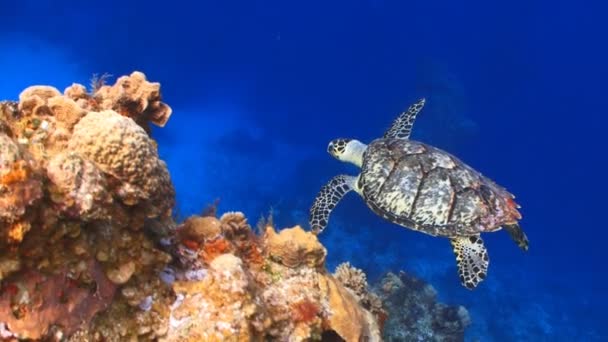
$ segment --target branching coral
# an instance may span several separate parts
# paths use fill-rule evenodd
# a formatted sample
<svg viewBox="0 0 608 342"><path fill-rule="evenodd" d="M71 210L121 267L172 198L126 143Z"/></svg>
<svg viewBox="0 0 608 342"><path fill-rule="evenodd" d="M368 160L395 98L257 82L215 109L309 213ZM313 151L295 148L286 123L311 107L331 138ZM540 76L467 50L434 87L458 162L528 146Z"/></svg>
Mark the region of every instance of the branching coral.
<svg viewBox="0 0 608 342"><path fill-rule="evenodd" d="M349 262L345 262L337 266L333 276L345 287L353 292L359 302L367 309L376 316L380 326L382 328L387 318L387 314L383 307L383 304L381 300L369 287L365 273L360 269L353 267Z"/></svg>
<svg viewBox="0 0 608 342"><path fill-rule="evenodd" d="M343 284L347 288L351 289L359 298L364 298L368 290L368 285L366 276L364 272L360 269L353 267L348 261L339 265L336 269L334 273L335 278Z"/></svg>

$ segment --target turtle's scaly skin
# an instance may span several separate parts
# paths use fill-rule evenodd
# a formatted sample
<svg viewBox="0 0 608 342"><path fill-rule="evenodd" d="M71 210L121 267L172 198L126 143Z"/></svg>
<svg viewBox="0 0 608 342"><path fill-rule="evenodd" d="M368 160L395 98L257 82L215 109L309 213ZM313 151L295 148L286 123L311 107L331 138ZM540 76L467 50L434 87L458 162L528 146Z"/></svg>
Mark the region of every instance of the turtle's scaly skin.
<svg viewBox="0 0 608 342"><path fill-rule="evenodd" d="M435 236L451 237L473 235L500 229L501 225L515 223L522 217L517 210L518 206L513 200L514 196L495 183L447 152L419 142L402 139L376 139L370 143L363 156L362 172L358 181L358 187L368 206L377 214L394 223Z"/></svg>

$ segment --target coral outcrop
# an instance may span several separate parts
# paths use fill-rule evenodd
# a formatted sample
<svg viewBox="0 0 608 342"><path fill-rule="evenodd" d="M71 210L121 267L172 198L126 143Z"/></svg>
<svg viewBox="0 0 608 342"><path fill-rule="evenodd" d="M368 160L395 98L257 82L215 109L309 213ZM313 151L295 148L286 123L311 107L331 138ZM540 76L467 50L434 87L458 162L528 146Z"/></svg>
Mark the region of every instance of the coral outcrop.
<svg viewBox="0 0 608 342"><path fill-rule="evenodd" d="M216 207L177 223L172 214L176 196L166 164L160 159L148 126L149 122L164 127L171 114L171 108L162 102L159 83L148 82L143 72L135 72L107 86L103 77L94 81L92 90L75 83L62 92L50 86L32 86L21 92L18 102L0 101L0 340L109 341L370 341L391 340L461 340L468 321L466 310L436 303L434 290L405 274L386 276L376 288L370 287L364 273L348 263L341 264L332 275L325 266L328 251L313 234L298 226L277 230L270 219L260 221L255 232L242 212L230 211L218 216Z"/></svg>
<svg viewBox="0 0 608 342"><path fill-rule="evenodd" d="M324 269L326 250L312 233L304 231L300 226L284 229L277 233L274 227L267 225L262 236L255 235L241 212L228 212L217 219L213 217L190 217L177 230L177 234L181 239L174 248L180 256L177 264L170 273L175 275L174 289L178 298L172 310L169 334L162 340L169 341L194 341L255 340L259 341L274 340L308 341L321 339L326 334L334 334L347 341L380 341L380 331L376 317L362 306L356 297Z"/></svg>
<svg viewBox="0 0 608 342"><path fill-rule="evenodd" d="M94 331L103 339L105 327L116 325L112 317L121 317L121 325L126 327L123 336L132 334L153 338L163 333L160 322L168 322L170 305L175 298L171 288L157 277L171 259L170 255L156 247L156 242L149 237L148 227L171 227L171 210L174 205L174 190L165 164L158 156L155 143L145 129L148 120L164 124L162 118L170 114L170 108L161 102L157 84L147 82L142 72L123 77L109 92L107 86L88 92L84 86L74 84L63 93L51 86L31 86L22 91L18 102L0 101L0 339L31 339L60 338L78 333L85 327ZM137 296L152 296L154 309L142 311Z"/></svg>
<svg viewBox="0 0 608 342"><path fill-rule="evenodd" d="M178 224L172 216L175 194L167 166L159 157L148 124L164 126L171 115L172 109L161 100L159 83L148 82L143 72L135 72L107 86L105 77L95 80L91 89L75 83L62 92L51 86L31 86L20 93L18 102L0 101L0 340L130 341L241 341L305 341L327 339L351 341L380 341L381 307L370 305L372 297L339 276L325 270L327 251L314 235L297 226L278 230L269 222L256 234L241 212L227 212L218 217L213 209L203 216L193 216Z"/></svg>

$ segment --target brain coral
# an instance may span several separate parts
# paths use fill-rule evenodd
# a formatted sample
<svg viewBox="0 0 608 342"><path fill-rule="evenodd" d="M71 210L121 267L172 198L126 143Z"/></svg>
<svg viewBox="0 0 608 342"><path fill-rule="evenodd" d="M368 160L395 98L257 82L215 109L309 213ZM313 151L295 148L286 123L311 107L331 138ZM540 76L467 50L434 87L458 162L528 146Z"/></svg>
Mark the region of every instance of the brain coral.
<svg viewBox="0 0 608 342"><path fill-rule="evenodd" d="M77 152L82 156L96 164L99 169L119 180L121 183L116 193L126 205L134 205L143 200L154 202L159 202L156 207L159 211L163 212L173 207L174 189L166 165L158 156L155 146L144 129L132 120L113 111L109 110L100 112L90 112L75 125L73 133L68 145L69 149Z"/></svg>

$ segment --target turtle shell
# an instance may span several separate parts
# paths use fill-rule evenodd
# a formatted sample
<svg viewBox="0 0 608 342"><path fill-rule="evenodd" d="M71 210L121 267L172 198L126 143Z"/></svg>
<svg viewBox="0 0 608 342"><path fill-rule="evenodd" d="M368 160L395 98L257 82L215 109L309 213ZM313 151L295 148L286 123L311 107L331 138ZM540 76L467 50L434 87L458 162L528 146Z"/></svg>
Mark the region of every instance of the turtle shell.
<svg viewBox="0 0 608 342"><path fill-rule="evenodd" d="M475 234L498 230L504 224L517 222L522 217L517 210L518 206L513 200L514 196L505 189L476 171L454 156L437 148L416 141L401 139L376 139L370 143L363 157L362 171L358 181L358 186L367 205L377 214L394 223L432 235L450 237Z"/></svg>

